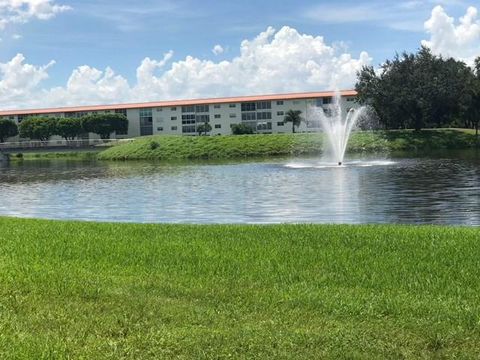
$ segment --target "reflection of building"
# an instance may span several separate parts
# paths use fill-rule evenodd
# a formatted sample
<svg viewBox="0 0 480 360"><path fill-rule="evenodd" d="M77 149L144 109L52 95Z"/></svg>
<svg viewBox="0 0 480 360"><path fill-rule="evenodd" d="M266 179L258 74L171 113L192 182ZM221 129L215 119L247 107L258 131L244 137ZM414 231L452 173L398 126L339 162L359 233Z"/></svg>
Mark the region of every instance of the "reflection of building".
<svg viewBox="0 0 480 360"><path fill-rule="evenodd" d="M210 135L224 135L231 134L231 125L241 123L253 128L257 133L288 133L292 131L292 127L284 123L285 113L289 110L302 110L302 117L307 120L298 128L299 132L313 132L319 130L319 123L309 119L309 108L314 107L323 107L326 112L330 111L329 107L335 94L334 92L311 92L309 93L299 93L222 98L191 100L167 101L144 103L95 106L86 106L29 110L0 111L0 117L10 119L19 123L24 119L30 116L45 116L75 118L94 113L120 113L126 115L129 120L129 129L128 134L116 134L116 138L123 138L157 134L180 135L196 135L198 126L207 122L211 125ZM347 109L354 107L356 92L352 90L340 91L342 105Z"/></svg>

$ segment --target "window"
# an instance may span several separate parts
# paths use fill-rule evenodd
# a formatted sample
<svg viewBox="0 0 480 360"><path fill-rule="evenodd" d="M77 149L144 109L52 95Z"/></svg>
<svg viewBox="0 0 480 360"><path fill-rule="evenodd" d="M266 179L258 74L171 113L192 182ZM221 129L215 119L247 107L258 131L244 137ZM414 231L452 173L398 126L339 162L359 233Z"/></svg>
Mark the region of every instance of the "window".
<svg viewBox="0 0 480 360"><path fill-rule="evenodd" d="M152 135L153 133L153 127L152 125L153 121L152 112L152 108L142 108L139 110L140 120L140 134L141 136L148 135Z"/></svg>
<svg viewBox="0 0 480 360"><path fill-rule="evenodd" d="M293 102L294 105L299 105L300 103L300 101L296 100L294 101Z"/></svg>
<svg viewBox="0 0 480 360"><path fill-rule="evenodd" d="M256 120L256 113L254 112L245 112L247 113L242 113L242 121L245 121Z"/></svg>
<svg viewBox="0 0 480 360"><path fill-rule="evenodd" d="M331 97L324 97L323 99L323 103L324 105L328 104L331 104L333 100L333 98Z"/></svg>
<svg viewBox="0 0 480 360"><path fill-rule="evenodd" d="M256 103L242 103L241 106L241 111L255 111L256 109Z"/></svg>
<svg viewBox="0 0 480 360"><path fill-rule="evenodd" d="M214 107L216 109L220 109L221 107L221 105L219 104L215 104Z"/></svg>
<svg viewBox="0 0 480 360"><path fill-rule="evenodd" d="M209 112L209 105L197 105L196 108L196 112L198 113L202 113Z"/></svg>
<svg viewBox="0 0 480 360"><path fill-rule="evenodd" d="M171 129L173 131L177 131L178 127L177 129L177 126L172 126Z"/></svg>
<svg viewBox="0 0 480 360"><path fill-rule="evenodd" d="M221 115L219 114L215 114L214 118L215 116L215 119L220 119L221 117Z"/></svg>
<svg viewBox="0 0 480 360"><path fill-rule="evenodd" d="M159 112L163 111L163 109L161 108L156 108L156 111Z"/></svg>
<svg viewBox="0 0 480 360"><path fill-rule="evenodd" d="M182 106L182 113L191 113L195 112L195 106L191 105L193 106Z"/></svg>
<svg viewBox="0 0 480 360"><path fill-rule="evenodd" d="M230 113L229 116L229 118L236 118L236 114L234 113Z"/></svg>
<svg viewBox="0 0 480 360"><path fill-rule="evenodd" d="M141 108L139 112L140 112L140 117L152 117L152 109L150 108Z"/></svg>
<svg viewBox="0 0 480 360"><path fill-rule="evenodd" d="M171 106L170 111L175 111L178 109L176 107L172 107Z"/></svg>
<svg viewBox="0 0 480 360"><path fill-rule="evenodd" d="M346 100L347 102L351 102L355 101L355 98L353 97L347 97Z"/></svg>
<svg viewBox="0 0 480 360"><path fill-rule="evenodd" d="M183 126L182 129L182 133L194 133L196 132L196 128L195 125L191 125L187 126Z"/></svg>
<svg viewBox="0 0 480 360"><path fill-rule="evenodd" d="M173 121L177 120L177 116L172 116L171 119Z"/></svg>
<svg viewBox="0 0 480 360"><path fill-rule="evenodd" d="M197 115L196 117L196 121L199 122L209 122L210 118L210 116L208 115Z"/></svg>
<svg viewBox="0 0 480 360"><path fill-rule="evenodd" d="M277 114L277 116L284 116L284 111L278 111Z"/></svg>
<svg viewBox="0 0 480 360"><path fill-rule="evenodd" d="M196 115L194 114L188 114L186 115L182 115L182 124L195 124L196 122Z"/></svg>
<svg viewBox="0 0 480 360"><path fill-rule="evenodd" d="M113 111L117 114L121 114L125 116L127 116L127 110L125 109L116 109Z"/></svg>
<svg viewBox="0 0 480 360"><path fill-rule="evenodd" d="M277 122L277 126L284 126L284 122Z"/></svg>
<svg viewBox="0 0 480 360"><path fill-rule="evenodd" d="M229 104L229 108L236 108L236 104Z"/></svg>
<svg viewBox="0 0 480 360"><path fill-rule="evenodd" d="M215 129L220 129L221 128L221 124L215 124Z"/></svg>
<svg viewBox="0 0 480 360"><path fill-rule="evenodd" d="M271 112L258 112L257 115L257 120L268 120L272 118Z"/></svg>
<svg viewBox="0 0 480 360"><path fill-rule="evenodd" d="M163 127L158 127L157 130L158 131L160 132L163 131Z"/></svg>
<svg viewBox="0 0 480 360"><path fill-rule="evenodd" d="M257 102L256 107L257 105L257 110L266 110L271 109L271 102L269 101L260 101L262 102Z"/></svg>
<svg viewBox="0 0 480 360"><path fill-rule="evenodd" d="M280 105L284 105L284 101L277 101L276 104L280 106Z"/></svg>
<svg viewBox="0 0 480 360"><path fill-rule="evenodd" d="M257 124L257 130L261 130L262 131L267 130L271 130L272 128L272 123L270 122L262 122Z"/></svg>

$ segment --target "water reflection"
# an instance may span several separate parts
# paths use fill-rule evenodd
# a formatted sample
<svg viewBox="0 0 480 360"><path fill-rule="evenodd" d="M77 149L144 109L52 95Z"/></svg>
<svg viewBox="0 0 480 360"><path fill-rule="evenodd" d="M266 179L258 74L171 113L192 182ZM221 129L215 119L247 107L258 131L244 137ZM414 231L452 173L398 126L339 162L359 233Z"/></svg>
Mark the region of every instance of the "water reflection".
<svg viewBox="0 0 480 360"><path fill-rule="evenodd" d="M234 163L189 163L185 164L82 162L57 161L13 163L0 169L0 215L47 218L110 221L192 223L262 223L303 222L326 223L391 223L480 225L480 156L468 152L468 156L416 158L402 158L386 161L353 160L344 167L323 166L315 159L287 159Z"/></svg>

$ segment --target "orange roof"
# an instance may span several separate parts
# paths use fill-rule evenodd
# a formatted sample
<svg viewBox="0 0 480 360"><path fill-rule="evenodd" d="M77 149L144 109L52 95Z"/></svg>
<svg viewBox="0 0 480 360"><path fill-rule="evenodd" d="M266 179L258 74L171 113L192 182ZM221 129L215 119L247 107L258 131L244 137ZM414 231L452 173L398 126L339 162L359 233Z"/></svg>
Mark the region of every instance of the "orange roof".
<svg viewBox="0 0 480 360"><path fill-rule="evenodd" d="M0 116L37 114L41 114L62 113L88 111L98 111L120 109L131 109L155 107L167 107L191 105L202 104L211 104L234 103L254 101L290 100L335 96L335 92L331 91L324 92L311 92L299 93L279 94L237 97L211 98L202 99L180 100L152 102L119 104L101 105L87 106L65 107L36 109L14 110L8 110L0 111ZM343 96L356 96L357 92L353 90L344 90L339 92Z"/></svg>

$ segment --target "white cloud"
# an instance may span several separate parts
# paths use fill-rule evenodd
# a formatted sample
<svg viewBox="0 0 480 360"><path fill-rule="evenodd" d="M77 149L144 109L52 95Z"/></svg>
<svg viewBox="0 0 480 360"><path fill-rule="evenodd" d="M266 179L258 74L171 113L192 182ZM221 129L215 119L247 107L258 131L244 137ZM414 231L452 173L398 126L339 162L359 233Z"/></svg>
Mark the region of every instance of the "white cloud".
<svg viewBox="0 0 480 360"><path fill-rule="evenodd" d="M25 23L34 18L42 20L47 20L60 13L71 9L69 6L57 4L54 0L0 0L0 29L4 29L8 24L19 23Z"/></svg>
<svg viewBox="0 0 480 360"><path fill-rule="evenodd" d="M463 6L463 0L409 0L389 1L374 0L367 2L348 3L344 2L333 2L311 6L304 9L301 15L305 18L317 22L329 24L364 23L370 26L386 27L395 30L421 32L424 30L423 25L426 14L430 12L433 5L442 4L451 7Z"/></svg>
<svg viewBox="0 0 480 360"><path fill-rule="evenodd" d="M19 34L13 34L12 37L12 39L17 40L18 40L22 39L23 36Z"/></svg>
<svg viewBox="0 0 480 360"><path fill-rule="evenodd" d="M167 66L174 54L170 51L160 60L145 58L137 69L136 84L130 85L126 79L109 68L103 71L87 66L82 66L74 70L66 85L50 89L41 89L40 81L48 77L47 70L52 64L44 66L25 65L23 55L18 55L10 63L0 64L2 75L0 79L0 108L109 103L127 101L141 101L238 95L322 90L336 88L351 88L355 81L356 73L363 65L370 64L371 59L365 51L356 58L343 48L327 44L323 37L303 34L290 27L284 27L278 31L270 27L253 39L242 41L240 48L240 55L228 61L217 62L189 56L182 60L173 62ZM23 77L23 82L7 80L26 72L28 68L31 75ZM14 100L7 95L10 93L18 93ZM7 65L14 62L16 67Z"/></svg>
<svg viewBox="0 0 480 360"><path fill-rule="evenodd" d="M48 69L56 63L54 61L42 66L36 66L25 63L24 55L18 54L13 59L6 63L0 63L0 98L2 103L13 104L18 102L23 103L31 96L39 96L38 92L34 95L32 91L37 90L38 85L44 80L48 78Z"/></svg>
<svg viewBox="0 0 480 360"><path fill-rule="evenodd" d="M37 94L32 101L32 105L39 106L46 104L50 105L71 106L82 104L99 104L123 101L128 101L130 96L130 88L127 80L121 76L116 74L112 69L108 67L103 71L85 65L79 67L73 71L65 87L58 87L48 90L44 90Z"/></svg>
<svg viewBox="0 0 480 360"><path fill-rule="evenodd" d="M217 56L218 55L219 55L225 52L224 48L220 45L218 44L214 46L212 50L212 53Z"/></svg>
<svg viewBox="0 0 480 360"><path fill-rule="evenodd" d="M450 17L441 6L436 6L432 11L430 19L425 22L425 30L430 36L430 40L423 40L422 44L432 49L433 53L442 55L448 57L452 57L463 60L470 64L474 61L475 57L480 56L480 20L478 17L478 10L474 7L469 7L465 15L456 22L454 18Z"/></svg>

